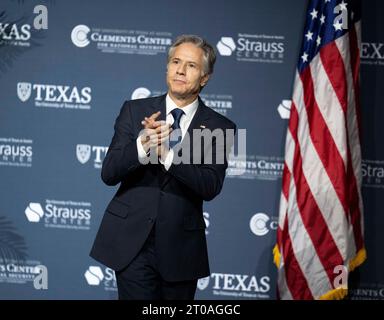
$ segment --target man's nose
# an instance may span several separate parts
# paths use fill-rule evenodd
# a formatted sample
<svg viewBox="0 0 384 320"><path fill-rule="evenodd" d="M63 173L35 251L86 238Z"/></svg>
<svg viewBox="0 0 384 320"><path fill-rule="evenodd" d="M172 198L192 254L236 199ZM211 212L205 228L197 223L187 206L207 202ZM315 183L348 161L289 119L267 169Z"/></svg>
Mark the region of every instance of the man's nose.
<svg viewBox="0 0 384 320"><path fill-rule="evenodd" d="M176 73L181 75L185 75L185 64L180 63L177 68Z"/></svg>

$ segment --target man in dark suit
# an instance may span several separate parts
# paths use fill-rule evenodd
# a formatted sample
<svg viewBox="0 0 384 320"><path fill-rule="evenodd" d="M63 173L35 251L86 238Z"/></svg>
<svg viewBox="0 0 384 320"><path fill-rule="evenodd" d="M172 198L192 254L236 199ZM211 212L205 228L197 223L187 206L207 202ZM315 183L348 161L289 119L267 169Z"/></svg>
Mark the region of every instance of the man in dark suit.
<svg viewBox="0 0 384 320"><path fill-rule="evenodd" d="M203 212L203 201L210 201L221 192L227 166L227 156L233 140L228 143L228 132L236 130L235 124L206 106L198 95L210 78L216 58L212 46L198 36L184 36L178 37L169 50L167 70L168 93L163 96L125 102L115 123L115 132L102 168L102 180L108 185L120 184L119 189L107 207L91 252L92 257L115 270L119 295L119 299L193 299L198 279L210 275ZM193 134L203 130L221 130L223 139L213 135L208 143Z"/></svg>

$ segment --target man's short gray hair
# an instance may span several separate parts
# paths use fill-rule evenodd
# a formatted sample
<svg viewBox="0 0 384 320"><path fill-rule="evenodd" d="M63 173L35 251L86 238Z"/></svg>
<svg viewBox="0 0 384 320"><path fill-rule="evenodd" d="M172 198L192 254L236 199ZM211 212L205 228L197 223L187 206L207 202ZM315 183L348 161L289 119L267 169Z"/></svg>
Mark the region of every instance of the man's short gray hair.
<svg viewBox="0 0 384 320"><path fill-rule="evenodd" d="M184 43L192 43L197 47L202 49L204 53L203 55L204 69L204 73L210 75L213 73L215 61L216 61L216 56L215 52L213 48L207 41L200 37L196 35L179 35L169 49L168 54L168 62L169 62L174 53L176 47Z"/></svg>

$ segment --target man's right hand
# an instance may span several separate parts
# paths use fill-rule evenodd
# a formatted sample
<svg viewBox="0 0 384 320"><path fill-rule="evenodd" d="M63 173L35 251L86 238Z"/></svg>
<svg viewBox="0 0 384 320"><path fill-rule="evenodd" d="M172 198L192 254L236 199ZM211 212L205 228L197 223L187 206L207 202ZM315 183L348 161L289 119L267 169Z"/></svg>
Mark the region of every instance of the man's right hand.
<svg viewBox="0 0 384 320"><path fill-rule="evenodd" d="M159 111L146 118L142 122L144 128L144 132L141 136L140 140L143 147L147 154L150 148L157 147L163 144L167 140L170 133L172 131L171 126L164 121L156 121L161 112Z"/></svg>
<svg viewBox="0 0 384 320"><path fill-rule="evenodd" d="M143 121L141 123L144 127L146 129L155 129L154 126L156 122L156 120L162 112L158 111L157 112L153 114L149 117L145 117Z"/></svg>

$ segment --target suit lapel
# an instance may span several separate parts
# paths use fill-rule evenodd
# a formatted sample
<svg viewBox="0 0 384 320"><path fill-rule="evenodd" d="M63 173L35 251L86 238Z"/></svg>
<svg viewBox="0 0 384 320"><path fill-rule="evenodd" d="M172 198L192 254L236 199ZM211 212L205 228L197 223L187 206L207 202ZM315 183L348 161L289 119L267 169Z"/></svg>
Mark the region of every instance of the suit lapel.
<svg viewBox="0 0 384 320"><path fill-rule="evenodd" d="M161 95L163 96L160 96L156 103L151 105L151 108L153 112L150 114L152 114L158 111L161 111L161 113L158 119L156 120L166 120L166 95ZM150 116L149 114L148 116Z"/></svg>
<svg viewBox="0 0 384 320"><path fill-rule="evenodd" d="M187 133L191 139L191 144L192 146L193 129L201 129L200 124L201 126L204 122L206 120L209 118L208 114L206 111L206 107L203 102L199 96L199 105L193 118L187 130Z"/></svg>

